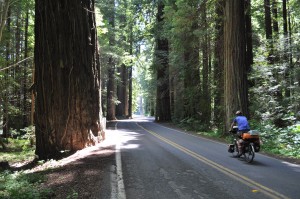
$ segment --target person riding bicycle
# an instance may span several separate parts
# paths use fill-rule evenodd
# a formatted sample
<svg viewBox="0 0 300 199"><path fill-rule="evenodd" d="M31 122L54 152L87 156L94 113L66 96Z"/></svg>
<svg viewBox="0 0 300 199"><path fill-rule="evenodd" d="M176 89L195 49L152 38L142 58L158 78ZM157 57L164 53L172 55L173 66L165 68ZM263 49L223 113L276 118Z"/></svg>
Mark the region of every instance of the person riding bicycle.
<svg viewBox="0 0 300 199"><path fill-rule="evenodd" d="M237 155L238 157L242 155L242 148L243 140L241 136L242 136L242 134L250 131L250 127L247 118L244 116L243 115L241 111L237 111L236 114L236 116L233 121L230 129L232 130L235 125L239 126L238 127L237 135L239 139L237 141L238 146L239 154Z"/></svg>

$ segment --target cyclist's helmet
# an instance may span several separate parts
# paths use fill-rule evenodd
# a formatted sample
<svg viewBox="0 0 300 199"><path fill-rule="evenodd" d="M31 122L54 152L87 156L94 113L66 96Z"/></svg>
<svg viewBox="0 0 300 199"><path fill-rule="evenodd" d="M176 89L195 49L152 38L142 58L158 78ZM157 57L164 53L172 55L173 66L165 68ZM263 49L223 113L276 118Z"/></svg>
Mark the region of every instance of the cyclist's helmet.
<svg viewBox="0 0 300 199"><path fill-rule="evenodd" d="M239 109L236 113L237 117L238 116L242 115L242 113Z"/></svg>

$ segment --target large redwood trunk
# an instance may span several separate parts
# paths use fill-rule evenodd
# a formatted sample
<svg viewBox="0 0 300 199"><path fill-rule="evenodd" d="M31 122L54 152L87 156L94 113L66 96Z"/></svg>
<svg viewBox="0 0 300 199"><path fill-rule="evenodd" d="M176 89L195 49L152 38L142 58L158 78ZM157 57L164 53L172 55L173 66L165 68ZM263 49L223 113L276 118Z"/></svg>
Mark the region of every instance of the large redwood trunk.
<svg viewBox="0 0 300 199"><path fill-rule="evenodd" d="M117 89L117 95L118 99L120 102L116 107L116 116L124 117L128 117L128 71L126 66L124 65L126 64L122 64L118 69L118 73L120 74L120 81L118 82Z"/></svg>
<svg viewBox="0 0 300 199"><path fill-rule="evenodd" d="M224 70L223 47L224 41L223 43L224 37L223 39L224 29L223 31L224 25L224 20L223 22L224 14L224 0L218 0L215 11L217 16L218 16L217 19L215 27L216 31L215 40L214 54L215 52L214 69L214 82L216 89L215 88L214 109L214 121L216 125L220 128L224 128L221 125L223 120L224 110L223 106L224 102L224 91Z"/></svg>
<svg viewBox="0 0 300 199"><path fill-rule="evenodd" d="M168 60L169 52L169 48L168 41L165 37L164 39L161 32L159 32L159 34L156 39L156 64L157 82L156 105L156 111L155 120L159 122L171 121L170 93L169 82L169 58ZM163 16L164 5L163 1L159 1L158 5L158 9L157 18L158 27L162 27L164 19Z"/></svg>
<svg viewBox="0 0 300 199"><path fill-rule="evenodd" d="M107 91L107 112L106 119L109 120L116 120L116 103L115 105L116 97L115 79L116 73L116 60L114 60L113 56L110 56L108 62L108 69L107 74L108 72ZM115 23L115 0L110 0L106 3L108 3L110 8L109 10L108 19L110 27L109 32L110 30L109 43L110 47L114 48L116 44L115 31L114 33Z"/></svg>
<svg viewBox="0 0 300 199"><path fill-rule="evenodd" d="M40 159L46 159L58 157L62 151L69 150L73 151L78 150L90 145L93 145L99 141L101 129L99 116L100 106L100 68L98 58L97 36L96 31L94 11L94 0L81 1L77 0L54 1L48 0L36 0L35 33L36 38L35 43L35 64L36 112L35 116L36 126L36 153Z"/></svg>
<svg viewBox="0 0 300 199"><path fill-rule="evenodd" d="M202 72L202 95L200 101L202 102L200 112L201 110L201 120L205 126L209 126L209 123L211 119L211 104L210 81L210 57L210 48L209 44L210 40L208 33L204 33L201 44L202 54L202 65L203 63ZM206 6L207 2L206 0L200 5L202 6L201 13L201 18L202 24L201 22L201 27L205 29L208 29L207 15L207 10Z"/></svg>
<svg viewBox="0 0 300 199"><path fill-rule="evenodd" d="M226 0L225 13L224 36L224 69L225 75L224 83L225 89L224 95L225 109L225 130L227 131L234 115L235 111L240 110L246 114L244 115L248 115L248 98L247 73L245 59L246 48L244 10L244 1L238 1Z"/></svg>

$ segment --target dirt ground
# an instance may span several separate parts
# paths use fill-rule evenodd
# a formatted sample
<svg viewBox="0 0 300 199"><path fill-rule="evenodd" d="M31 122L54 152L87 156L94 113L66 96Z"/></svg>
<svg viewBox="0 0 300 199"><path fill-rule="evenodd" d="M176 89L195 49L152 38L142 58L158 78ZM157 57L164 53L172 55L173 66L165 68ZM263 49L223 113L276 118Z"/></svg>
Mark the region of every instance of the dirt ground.
<svg viewBox="0 0 300 199"><path fill-rule="evenodd" d="M58 161L49 161L39 166L34 167L31 169L25 171L31 173L36 172L45 174L47 180L40 185L40 189L50 189L51 191L49 198L58 199L64 199L68 198L71 199L75 198L82 199L89 199L110 198L104 196L110 196L111 189L110 174L115 170L110 166L115 164L115 145L110 145L105 140L103 143L81 150L70 156ZM22 165L11 165L15 168Z"/></svg>

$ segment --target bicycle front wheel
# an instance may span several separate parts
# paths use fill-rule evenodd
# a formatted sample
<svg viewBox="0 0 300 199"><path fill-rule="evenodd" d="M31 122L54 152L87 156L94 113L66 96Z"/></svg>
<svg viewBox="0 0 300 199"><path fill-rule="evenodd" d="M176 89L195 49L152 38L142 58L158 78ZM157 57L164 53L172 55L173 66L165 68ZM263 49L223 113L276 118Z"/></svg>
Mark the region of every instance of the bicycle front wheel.
<svg viewBox="0 0 300 199"><path fill-rule="evenodd" d="M238 148L237 141L235 141L234 144L234 149L233 154L232 152L233 157L237 157L239 154L239 149Z"/></svg>

